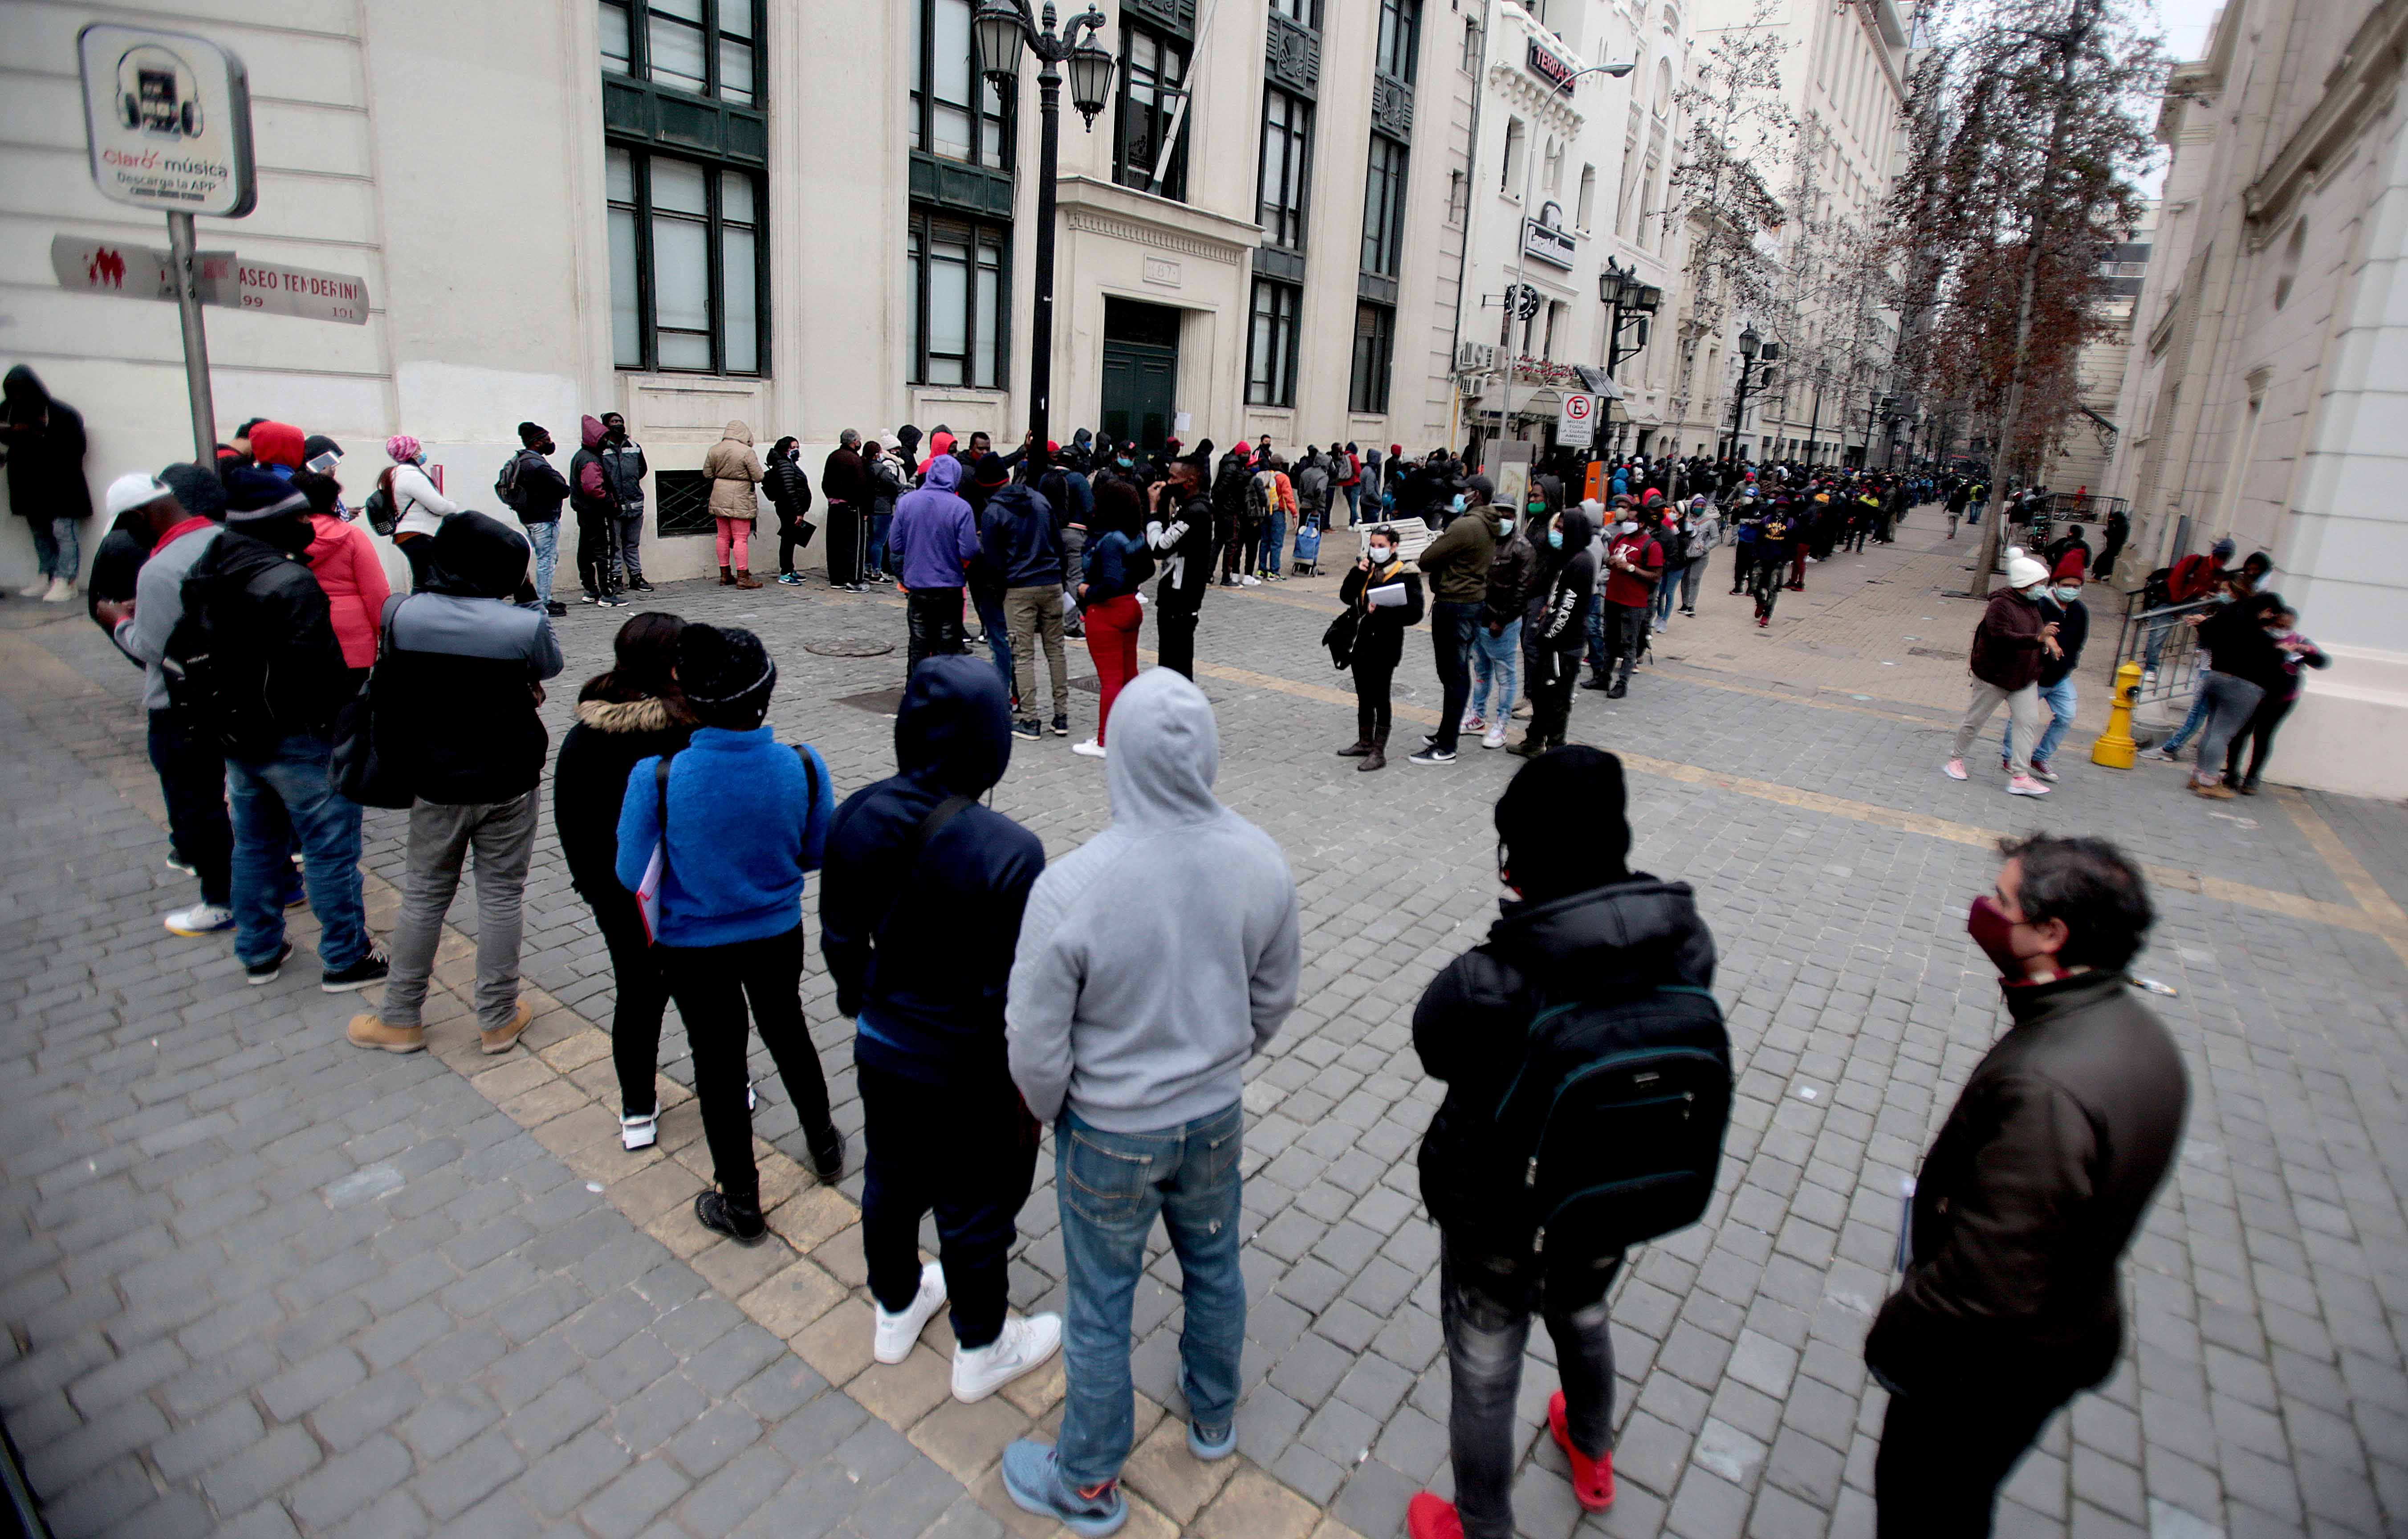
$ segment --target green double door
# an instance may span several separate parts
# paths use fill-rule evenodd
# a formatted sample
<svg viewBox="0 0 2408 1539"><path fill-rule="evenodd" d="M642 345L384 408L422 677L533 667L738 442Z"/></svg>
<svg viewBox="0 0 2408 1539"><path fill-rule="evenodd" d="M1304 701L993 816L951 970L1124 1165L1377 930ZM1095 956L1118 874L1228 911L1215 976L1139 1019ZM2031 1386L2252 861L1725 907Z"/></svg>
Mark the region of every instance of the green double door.
<svg viewBox="0 0 2408 1539"><path fill-rule="evenodd" d="M1102 351L1100 433L1112 441L1136 440L1145 451L1160 450L1173 430L1178 367L1179 311L1171 308L1108 297Z"/></svg>

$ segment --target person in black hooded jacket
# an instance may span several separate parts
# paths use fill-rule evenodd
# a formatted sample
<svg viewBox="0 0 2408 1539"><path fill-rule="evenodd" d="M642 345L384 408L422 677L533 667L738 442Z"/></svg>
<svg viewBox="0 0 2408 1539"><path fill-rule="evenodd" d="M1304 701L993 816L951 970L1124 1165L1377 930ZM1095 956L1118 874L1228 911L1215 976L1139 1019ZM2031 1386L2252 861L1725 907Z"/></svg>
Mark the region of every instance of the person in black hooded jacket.
<svg viewBox="0 0 2408 1539"><path fill-rule="evenodd" d="M420 1016L442 926L472 847L479 914L475 1003L484 1053L507 1053L531 1020L531 1008L519 998L523 892L538 825L538 786L550 741L538 715L542 682L560 673L564 660L542 603L529 582L532 550L521 533L481 512L465 510L444 520L431 540L425 590L387 599L383 614L384 647L371 681L378 756L412 796L401 911L393 934L391 972L379 1011L353 1017L347 1033L353 1045L407 1054L425 1045Z"/></svg>
<svg viewBox="0 0 2408 1539"><path fill-rule="evenodd" d="M794 568L794 555L797 546L807 546L814 530L806 518L814 499L809 478L798 463L799 440L789 435L777 439L767 458L763 484L779 520L779 583L797 587L803 581Z"/></svg>
<svg viewBox="0 0 2408 1539"><path fill-rule="evenodd" d="M1542 602L1537 603L1526 624L1524 645L1533 673L1527 686L1534 707L1525 738L1510 751L1526 758L1565 743L1572 689L1577 677L1580 654L1586 641L1585 617L1597 584L1596 554L1590 548L1594 534L1587 513L1578 506L1558 511L1545 534L1542 558L1548 574Z"/></svg>
<svg viewBox="0 0 2408 1539"><path fill-rule="evenodd" d="M659 1042L667 997L666 985L636 899L616 877L617 828L631 772L639 760L677 753L685 747L697 724L673 677L682 621L674 614L646 611L623 625L614 640L614 668L590 681L580 693L575 722L562 741L554 772L553 799L557 834L573 887L593 911L612 963L614 990L611 1029L614 1065L621 1086L623 1146L632 1153L657 1143L656 1077Z"/></svg>
<svg viewBox="0 0 2408 1539"><path fill-rule="evenodd" d="M976 801L1001 778L1010 757L1009 707L1000 681L988 664L963 654L936 654L912 671L895 722L897 773L856 791L834 814L823 865L823 948L841 1014L856 1020L854 1056L864 1110L863 1243L876 1310L875 1356L898 1363L950 1293L955 1340L954 1391L965 1399L980 1398L1046 1359L1060 1338L1058 1318L1008 1319L1007 1266L1018 1213L1032 1187L1040 1131L1010 1081L1003 1009L1025 906L1045 861L1041 841L1024 827ZM920 1220L934 1209L941 1264L920 1265L917 1247Z"/></svg>
<svg viewBox="0 0 2408 1539"><path fill-rule="evenodd" d="M1614 1379L1606 1296L1624 1253L1572 1232L1545 1231L1543 1251L1534 1251L1527 1230L1508 1228L1520 1206L1486 1141L1522 1059L1501 1045L1524 1041L1536 1015L1552 1002L1613 1003L1664 988L1712 989L1716 949L1688 885L1629 870L1625 775L1616 756L1584 745L1552 750L1520 770L1495 809L1501 878L1513 892L1485 941L1443 968L1419 1000L1412 1028L1425 1072L1447 1087L1420 1148L1422 1197L1440 1234L1440 1313L1452 1371L1450 1425L1456 1503L1423 1492L1407 1510L1411 1539L1505 1539L1514 1532L1509 1493L1517 1454L1515 1409L1531 1315L1541 1315L1554 1343L1562 1386L1549 1407L1549 1425L1570 1465L1576 1499L1591 1512L1612 1503L1612 1401Z"/></svg>

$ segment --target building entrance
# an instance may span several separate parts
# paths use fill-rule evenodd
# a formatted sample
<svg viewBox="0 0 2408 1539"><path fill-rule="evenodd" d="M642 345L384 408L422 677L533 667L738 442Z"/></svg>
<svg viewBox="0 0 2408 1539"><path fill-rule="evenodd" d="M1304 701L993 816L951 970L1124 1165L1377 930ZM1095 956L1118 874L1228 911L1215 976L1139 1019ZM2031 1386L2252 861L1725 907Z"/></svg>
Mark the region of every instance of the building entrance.
<svg viewBox="0 0 2408 1539"><path fill-rule="evenodd" d="M1102 349L1100 432L1111 441L1137 441L1145 451L1160 450L1172 431L1178 367L1179 310L1173 308L1107 296L1105 303L1105 334Z"/></svg>

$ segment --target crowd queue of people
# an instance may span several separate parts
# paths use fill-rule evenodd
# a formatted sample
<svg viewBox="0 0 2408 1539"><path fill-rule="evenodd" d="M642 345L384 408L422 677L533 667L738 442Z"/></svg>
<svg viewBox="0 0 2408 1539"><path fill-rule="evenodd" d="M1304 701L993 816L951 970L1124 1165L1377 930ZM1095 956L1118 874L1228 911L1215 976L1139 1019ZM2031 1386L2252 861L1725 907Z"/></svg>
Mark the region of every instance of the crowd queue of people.
<svg viewBox="0 0 2408 1539"><path fill-rule="evenodd" d="M167 919L178 934L228 932L250 983L272 983L292 956L283 914L303 901L319 916L322 988L385 990L346 1030L361 1049L416 1053L439 929L471 851L478 896L475 1018L484 1052L511 1052L530 1020L519 988L520 918L548 757L563 857L611 957L613 1052L625 1150L657 1143L659 1036L672 1000L686 1028L713 1180L693 1201L702 1226L748 1245L767 1233L752 1140L749 1034L769 1049L816 1176L834 1182L849 1158L800 1006L807 880L819 872L820 954L849 1019L864 1114L864 1234L875 1358L900 1362L939 1311L952 1315L952 1393L972 1402L1063 1354L1068 1391L1058 1436L1007 1447L1001 1475L1015 1503L1086 1536L1116 1532L1133 1432L1131 1310L1157 1215L1180 1261L1187 1448L1203 1461L1235 1451L1245 1322L1242 1072L1297 1005L1302 966L1297 888L1277 842L1216 798L1217 721L1190 672L1197 606L1211 583L1279 576L1271 518L1328 511L1267 443L1146 458L1129 445L930 443L924 461L847 434L819 490L908 593L910 649L891 776L846 788L812 745L781 743L767 723L779 667L754 633L646 611L619 626L611 667L584 684L555 757L538 708L562 667L533 509L588 498L610 511L579 556L597 605L646 587L618 483L642 453L602 416L564 476L538 424L497 488L528 531L439 498L413 439L393 437L375 493L408 559L411 591L393 595L336 477L340 448L288 424L253 421L221 459L114 481L92 612L143 672L176 865L199 877L202 902ZM1634 870L1621 762L1562 736L1582 647L1610 692L1726 529L1759 606L1848 537L1887 539L1893 485L1879 478L1775 476L1676 504L1653 486L1570 504L1544 475L1516 509L1476 475L1447 495L1437 538L1408 565L1393 522L1375 523L1344 585L1368 766L1386 742L1385 676L1427 600L1451 692L1431 760L1485 711L1512 710L1515 627L1535 638L1528 757L1495 806L1501 915L1423 992L1412 1026L1424 1070L1446 1090L1420 1149L1422 1194L1439 1232L1455 1497L1414 1497L1412 1539L1509 1536L1521 1363L1534 1315L1553 1336L1561 1383L1547 1416L1584 1509L1612 1503L1612 1361L1606 1294L1630 1246L1699 1219L1714 1187L1731 1086L1712 937L1688 885ZM2103 841L2039 837L2013 843L1967 929L2000 974L2013 1026L1974 1071L1922 1168L1899 1287L1872 1326L1867 1359L1891 1397L1874 1476L1884 1536L1987 1533L1997 1487L2059 1405L2114 1371L2123 1330L2116 1269L2179 1144L2187 1090L2177 1049L2124 975L2154 919L2139 869ZM1054 733L1066 732L1061 635L1080 619L1104 681L1109 827L1063 858L983 798L1039 728L1031 660L1045 648ZM1068 1283L1064 1316L1015 1314L1006 1269L1050 1124ZM389 953L369 939L359 877L362 804L408 809L407 875ZM792 439L761 467L735 424L713 453L717 481L779 483ZM720 513L728 583L747 579L748 503ZM1163 666L1138 673L1134 641L1153 574ZM966 609L996 644L989 661L962 655ZM918 1228L933 1213L939 1255L921 1261Z"/></svg>

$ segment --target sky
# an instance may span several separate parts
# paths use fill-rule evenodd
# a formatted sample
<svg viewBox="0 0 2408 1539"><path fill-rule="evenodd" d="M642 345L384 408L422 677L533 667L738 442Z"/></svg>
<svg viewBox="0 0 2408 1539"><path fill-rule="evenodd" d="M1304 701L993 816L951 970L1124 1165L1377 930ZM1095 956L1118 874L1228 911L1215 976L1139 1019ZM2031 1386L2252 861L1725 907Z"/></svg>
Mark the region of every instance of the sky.
<svg viewBox="0 0 2408 1539"><path fill-rule="evenodd" d="M2148 8L2154 10L2165 38L2167 55L2176 63L2200 59L2205 52L2212 24L2224 0L2147 0ZM2147 172L2139 179L2145 195L2157 197L2168 166L2168 156L2161 148Z"/></svg>

